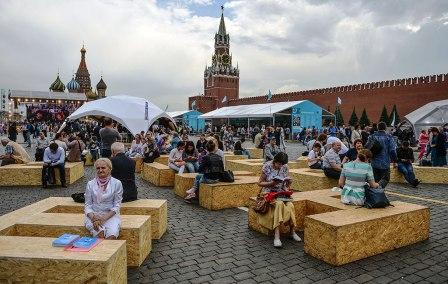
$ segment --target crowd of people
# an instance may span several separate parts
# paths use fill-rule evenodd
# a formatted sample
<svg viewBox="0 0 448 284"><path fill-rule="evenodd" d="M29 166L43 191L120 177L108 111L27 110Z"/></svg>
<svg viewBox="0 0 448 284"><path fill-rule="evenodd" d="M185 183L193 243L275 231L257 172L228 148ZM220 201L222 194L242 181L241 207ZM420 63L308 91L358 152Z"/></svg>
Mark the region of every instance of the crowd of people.
<svg viewBox="0 0 448 284"><path fill-rule="evenodd" d="M162 154L168 154L168 166L176 172L198 173L192 187L186 191L185 202L192 203L200 197L200 183L214 183L224 180L229 173L224 168L224 151L232 151L236 155L250 155L249 151L242 147L246 135L238 137L238 130L231 126L222 126L220 133L205 133L194 143L185 129L179 133L162 126L156 125L146 132L135 135L128 150L123 143L121 133L111 119L105 118L102 124L89 121L70 125L66 132L54 133L51 125L28 128L29 123L24 123L26 132L22 135L27 142L34 138L36 146L35 161L43 161L42 178L42 186L47 187L49 183L55 183L54 170L60 171L60 182L62 187L66 187L65 172L65 162L83 161L88 153L92 156L97 177L88 183L85 194L86 228L95 236L106 238L118 238L120 223L119 211L121 203L137 199L137 188L135 182L135 157L143 158L144 162L151 163ZM310 129L311 137L305 140L308 149L305 153L309 167L316 170L322 170L327 177L337 179L341 192L341 201L346 204L363 205L365 197L365 187L384 189L390 180L390 164L400 171L410 185L417 187L420 181L415 177L413 170L414 154L409 141L401 141L388 132L385 123L381 122L371 128L353 128L350 135L331 125L323 130ZM296 223L292 198L291 180L288 175L288 158L285 141L288 135L283 127L252 127L254 146L264 150L264 163L258 184L265 199L271 204L266 213L259 215L259 224L274 231L274 247L281 247L280 232L280 225L288 226L291 238L296 241L302 241L294 230ZM431 155L431 166L446 166L447 129L432 127L429 132L423 131L419 138L420 149L418 159L422 160ZM22 146L16 142L17 134L8 132L10 138L4 138L0 141L5 148L5 154L0 157L2 166L14 163L26 163L32 160ZM17 125L11 127L17 130Z"/></svg>

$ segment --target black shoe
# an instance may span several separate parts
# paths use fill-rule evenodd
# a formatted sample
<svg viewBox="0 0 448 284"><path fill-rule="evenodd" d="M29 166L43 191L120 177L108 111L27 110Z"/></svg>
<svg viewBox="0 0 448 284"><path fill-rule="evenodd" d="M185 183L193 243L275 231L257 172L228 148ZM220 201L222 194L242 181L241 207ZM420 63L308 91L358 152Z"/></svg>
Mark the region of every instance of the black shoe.
<svg viewBox="0 0 448 284"><path fill-rule="evenodd" d="M413 184L413 188L414 186L415 188L422 182L420 180L416 179Z"/></svg>

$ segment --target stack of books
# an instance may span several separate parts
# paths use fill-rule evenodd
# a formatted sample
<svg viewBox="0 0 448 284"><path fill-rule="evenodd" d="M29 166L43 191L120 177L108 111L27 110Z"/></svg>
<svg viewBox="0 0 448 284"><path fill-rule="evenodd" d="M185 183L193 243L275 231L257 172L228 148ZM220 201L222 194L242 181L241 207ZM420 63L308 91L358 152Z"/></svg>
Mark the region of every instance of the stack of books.
<svg viewBox="0 0 448 284"><path fill-rule="evenodd" d="M63 247L68 251L88 252L89 251L93 248L102 240L96 237L81 237L78 235L68 234L64 234L59 237L53 241L52 245L55 247Z"/></svg>

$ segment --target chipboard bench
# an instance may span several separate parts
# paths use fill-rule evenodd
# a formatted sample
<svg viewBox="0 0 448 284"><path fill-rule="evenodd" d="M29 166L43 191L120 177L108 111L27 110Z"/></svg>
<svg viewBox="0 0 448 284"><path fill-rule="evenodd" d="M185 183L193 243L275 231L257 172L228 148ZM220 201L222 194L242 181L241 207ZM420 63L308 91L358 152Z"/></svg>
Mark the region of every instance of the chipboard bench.
<svg viewBox="0 0 448 284"><path fill-rule="evenodd" d="M0 186L38 186L42 185L42 172L43 162L32 162L25 164L14 164L0 167ZM84 176L84 169L83 162L66 162L65 164L66 184L72 184ZM57 184L60 184L59 171L58 169L55 169L55 175Z"/></svg>
<svg viewBox="0 0 448 284"><path fill-rule="evenodd" d="M289 176L291 177L292 181L291 187L296 191L312 191L335 187L338 185L338 180L329 178L324 174L323 170L317 169L312 169L308 168L292 169L289 172Z"/></svg>
<svg viewBox="0 0 448 284"><path fill-rule="evenodd" d="M414 204L396 201L392 203L394 207L375 209L359 208L355 206L344 205L340 201L340 193L329 190L317 190L319 191L293 193L293 200L297 225L296 229L304 230L304 251L312 256L335 266L338 266L422 241L429 238L430 211L428 207ZM249 228L264 234L271 235L273 232L259 225L258 220L258 215L251 206L248 215ZM284 233L289 232L289 228L282 226L280 230ZM252 205L256 202L254 197L250 199Z"/></svg>
<svg viewBox="0 0 448 284"><path fill-rule="evenodd" d="M234 171L238 171L239 170L244 171L248 171L253 173L256 175L260 175L264 164L264 159L248 159L244 160L232 160L226 161L226 169ZM300 162L293 160L289 162L288 161L288 165L289 169L295 169L299 168L300 164Z"/></svg>
<svg viewBox="0 0 448 284"><path fill-rule="evenodd" d="M448 168L444 167L424 167L417 165L413 165L414 173L417 179L419 179L421 183L438 184L448 184ZM401 183L407 183L403 175L395 168L391 168L390 182Z"/></svg>
<svg viewBox="0 0 448 284"><path fill-rule="evenodd" d="M148 181L156 186L165 187L171 187L174 185L174 181L175 171L169 168L169 166L155 162L153 163L144 163L143 168L141 174L142 179Z"/></svg>

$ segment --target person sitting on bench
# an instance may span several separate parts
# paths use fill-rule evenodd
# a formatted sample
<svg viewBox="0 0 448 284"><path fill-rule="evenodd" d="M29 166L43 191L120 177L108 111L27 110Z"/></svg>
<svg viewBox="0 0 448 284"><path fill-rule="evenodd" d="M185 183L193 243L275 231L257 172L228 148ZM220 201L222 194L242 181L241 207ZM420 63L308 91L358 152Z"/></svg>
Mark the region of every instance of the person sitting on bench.
<svg viewBox="0 0 448 284"><path fill-rule="evenodd" d="M207 141L206 148L208 154L202 158L198 171L199 173L196 177L194 182L193 187L186 191L187 195L184 200L189 203L194 199L198 198L198 192L200 183L205 182L214 182L220 179L224 171L224 167L223 160L220 155L215 153L217 146L213 140Z"/></svg>
<svg viewBox="0 0 448 284"><path fill-rule="evenodd" d="M87 230L95 237L110 239L114 239L118 238L121 223L120 212L123 190L122 183L117 179L111 177L112 165L111 161L106 158L101 158L95 161L94 166L96 170L96 178L95 178L87 183L85 194L85 225Z"/></svg>
<svg viewBox="0 0 448 284"><path fill-rule="evenodd" d="M280 239L280 224L289 225L292 239L296 241L301 241L301 238L296 234L295 229L296 225L294 204L292 203L290 198L282 197L281 193L292 193L289 187L291 181L288 176L289 172L287 162L288 164L288 154L281 152L274 156L273 160L266 162L263 166L261 175L258 184L262 188L262 192L266 201L269 201L272 206L270 205L267 212L264 214L258 214L258 223L262 226L270 230L274 230L274 247L281 247L282 243Z"/></svg>
<svg viewBox="0 0 448 284"><path fill-rule="evenodd" d="M12 141L7 138L3 138L2 140L1 138L1 143L5 148L5 152L2 156L0 154L1 166L3 166L11 164L25 164L30 162L31 160L30 156L28 154L24 148L16 142Z"/></svg>
<svg viewBox="0 0 448 284"><path fill-rule="evenodd" d="M322 147L320 143L319 142L315 142L312 149L309 153L307 159L308 164L309 168L314 169L322 169Z"/></svg>
<svg viewBox="0 0 448 284"><path fill-rule="evenodd" d="M52 177L54 174L54 170L56 167L59 171L61 184L62 188L66 188L65 168L65 152L62 147L58 146L58 143L52 142L44 151L43 157L42 180L42 187L47 188L49 179L51 181L50 173ZM57 181L53 180L54 184Z"/></svg>
<svg viewBox="0 0 448 284"><path fill-rule="evenodd" d="M276 145L276 140L275 136L272 136L269 141L271 142L267 144L264 149L265 159L265 161L269 161L273 160L274 156L278 153L280 152L280 148Z"/></svg>
<svg viewBox="0 0 448 284"><path fill-rule="evenodd" d="M123 197L122 202L127 202L137 200L137 187L135 183L135 161L125 155L125 147L123 143L119 142L114 142L111 146L112 156L111 160L112 166L111 176L121 181L123 188Z"/></svg>
<svg viewBox="0 0 448 284"><path fill-rule="evenodd" d="M413 187L417 187L420 183L420 181L416 178L414 173L412 164L414 161L414 156L412 148L409 147L410 145L409 141L403 141L401 146L397 150L397 168L399 172L403 174L407 182L413 186Z"/></svg>
<svg viewBox="0 0 448 284"><path fill-rule="evenodd" d="M168 166L177 173L181 174L184 172L185 168L185 161L183 161L183 154L185 146L185 144L183 141L179 141L176 145L176 148L172 149L169 154L168 162Z"/></svg>
<svg viewBox="0 0 448 284"><path fill-rule="evenodd" d="M323 163L322 165L325 175L330 178L335 179L339 179L342 169L342 165L339 153L341 149L341 142L339 141L334 141L331 145L331 147L325 154L323 158Z"/></svg>
<svg viewBox="0 0 448 284"><path fill-rule="evenodd" d="M343 168L341 174L339 181L339 185L342 189L341 196L341 202L345 204L359 205L360 206L364 205L365 199L365 191L364 186L367 181L371 188L376 188L380 185L374 181L373 170L369 162L372 157L371 151L367 149L361 149L357 155L357 159L354 161L346 163Z"/></svg>

